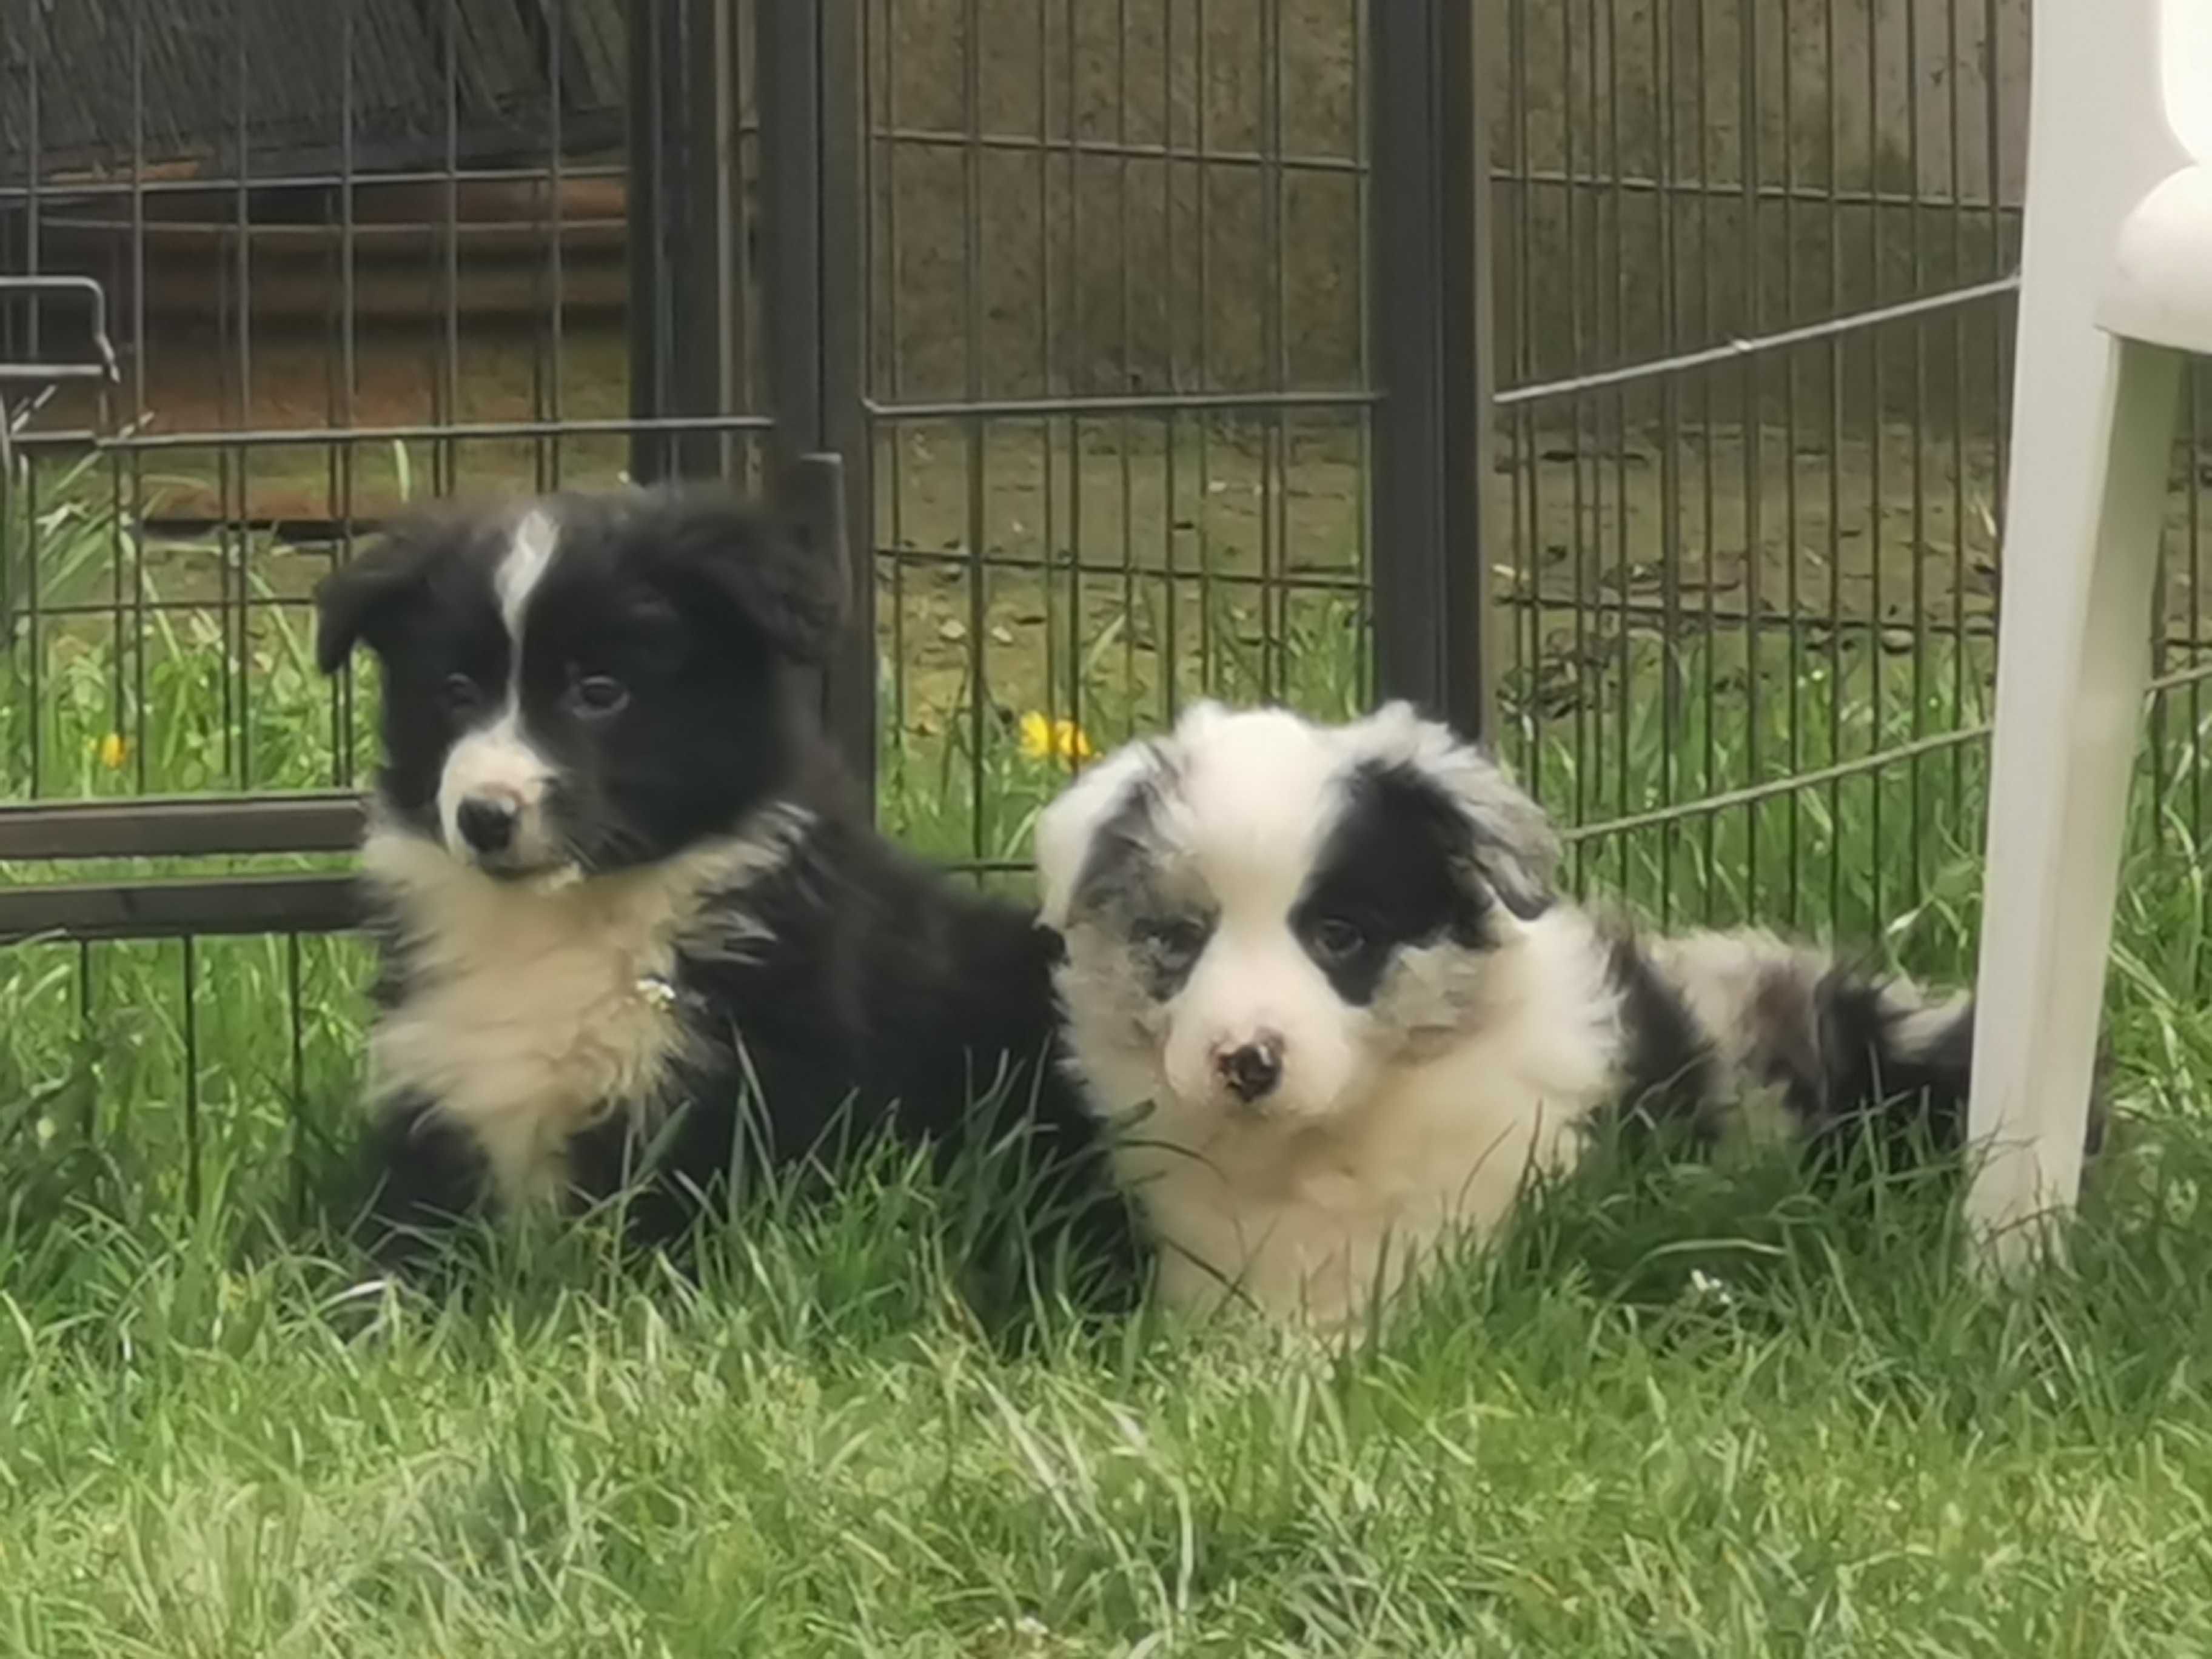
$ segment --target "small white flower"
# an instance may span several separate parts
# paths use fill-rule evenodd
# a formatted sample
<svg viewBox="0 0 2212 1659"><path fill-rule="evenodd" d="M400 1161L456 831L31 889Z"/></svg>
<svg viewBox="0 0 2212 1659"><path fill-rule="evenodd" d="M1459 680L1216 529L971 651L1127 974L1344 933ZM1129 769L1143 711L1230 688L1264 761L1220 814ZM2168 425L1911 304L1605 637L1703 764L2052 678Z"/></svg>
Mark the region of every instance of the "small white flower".
<svg viewBox="0 0 2212 1659"><path fill-rule="evenodd" d="M1700 1269L1693 1269L1690 1279L1690 1289L1695 1299L1723 1307L1732 1307L1737 1300L1735 1291L1724 1282Z"/></svg>

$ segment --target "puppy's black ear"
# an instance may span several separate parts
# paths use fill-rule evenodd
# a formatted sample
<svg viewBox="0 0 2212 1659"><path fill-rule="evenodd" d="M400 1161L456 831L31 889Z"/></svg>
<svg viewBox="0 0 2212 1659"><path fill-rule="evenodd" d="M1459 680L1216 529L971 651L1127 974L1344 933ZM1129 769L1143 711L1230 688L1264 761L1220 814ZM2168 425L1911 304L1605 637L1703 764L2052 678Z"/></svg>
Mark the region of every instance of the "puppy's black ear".
<svg viewBox="0 0 2212 1659"><path fill-rule="evenodd" d="M663 496L651 534L669 580L693 597L720 606L737 623L758 635L773 651L798 664L819 665L828 659L843 621L843 591L834 550L819 546L808 521L798 514L757 507L708 493L686 493Z"/></svg>
<svg viewBox="0 0 2212 1659"><path fill-rule="evenodd" d="M333 674L343 665L357 641L381 653L391 644L391 629L410 599L419 592L434 563L448 550L457 534L457 523L449 514L419 515L392 525L366 552L325 577L314 591L318 618L316 654L321 672Z"/></svg>
<svg viewBox="0 0 2212 1659"><path fill-rule="evenodd" d="M1486 753L1463 741L1441 723L1421 720L1409 704L1389 704L1350 729L1356 741L1371 751L1376 763L1403 769L1453 814L1459 826L1464 879L1524 922L1543 914L1553 902L1553 879L1562 851L1557 834L1547 816Z"/></svg>

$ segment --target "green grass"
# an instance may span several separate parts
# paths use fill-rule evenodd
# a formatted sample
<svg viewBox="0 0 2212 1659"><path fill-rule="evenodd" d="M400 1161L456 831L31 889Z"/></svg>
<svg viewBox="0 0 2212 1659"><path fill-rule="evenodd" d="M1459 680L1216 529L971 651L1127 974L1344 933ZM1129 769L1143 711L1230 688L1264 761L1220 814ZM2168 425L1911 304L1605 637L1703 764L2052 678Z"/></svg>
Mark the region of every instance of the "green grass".
<svg viewBox="0 0 2212 1659"><path fill-rule="evenodd" d="M698 1281L617 1259L601 1226L499 1242L463 1297L434 1306L370 1283L318 1218L356 1089L364 953L347 940L24 947L0 962L0 1653L117 1655L1205 1654L2201 1654L2212 1640L2212 1143L2201 1099L2212 1060L2194 724L2177 694L2140 789L2111 1004L2127 1133L2091 1196L2069 1267L2001 1293L1972 1279L1941 1194L1888 1182L1824 1201L1778 1164L1587 1171L1379 1338L1334 1355L1231 1333L1085 1321L1041 1288L1027 1318L980 1323L953 1266L975 1200L888 1164L828 1206L779 1202L710 1244ZM1984 753L1972 745L1871 779L1580 848L1572 873L1593 895L1677 919L1787 918L1940 975L1971 963ZM1880 747L1954 720L1948 669L1857 654L1815 682L1772 644L1756 725L1741 647L1689 643L1668 664L1639 644L1620 680L1594 673L1540 720L1509 694L1509 746L1554 803L1592 822L1744 782L1784 755L1795 683L1803 767ZM220 784L242 718L276 781L324 783L338 763L332 702L280 623L258 641L247 712L225 717L201 617L183 611L137 663L88 626L48 646L33 709L23 653L1 665L0 761L20 784L35 718L49 793L126 793ZM1011 858L1064 768L1024 753L1001 714L1055 706L1042 681L997 684L990 711L886 709L886 819L932 852ZM1316 616L1282 659L1293 696L1333 713L1358 700L1355 616ZM1111 648L1081 665L1085 720L1102 743L1155 717L1164 693ZM146 738L118 769L99 750L143 665ZM1669 667L1692 690L1664 736ZM1233 648L1215 678L1242 690Z"/></svg>

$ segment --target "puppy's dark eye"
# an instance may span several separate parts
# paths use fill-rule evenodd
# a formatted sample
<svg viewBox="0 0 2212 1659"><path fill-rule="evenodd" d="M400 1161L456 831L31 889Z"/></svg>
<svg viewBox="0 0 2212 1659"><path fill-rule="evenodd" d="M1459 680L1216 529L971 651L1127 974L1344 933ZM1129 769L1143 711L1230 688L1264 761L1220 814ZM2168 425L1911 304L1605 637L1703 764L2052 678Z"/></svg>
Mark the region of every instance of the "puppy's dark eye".
<svg viewBox="0 0 2212 1659"><path fill-rule="evenodd" d="M1203 948L1208 933L1205 925L1193 917L1151 918L1139 923L1134 933L1138 942L1164 959L1181 961L1195 957Z"/></svg>
<svg viewBox="0 0 2212 1659"><path fill-rule="evenodd" d="M584 716L604 717L619 712L629 700L629 690L619 680L607 675L588 675L577 679L570 688L569 701L574 710Z"/></svg>
<svg viewBox="0 0 2212 1659"><path fill-rule="evenodd" d="M1370 941L1367 933L1358 924L1340 916L1323 916L1314 921L1308 928L1309 945L1318 958L1327 963L1348 961L1365 950Z"/></svg>
<svg viewBox="0 0 2212 1659"><path fill-rule="evenodd" d="M458 673L450 676L444 681L441 692L441 700L449 711L456 714L465 714L482 705L483 695L476 683L466 675Z"/></svg>

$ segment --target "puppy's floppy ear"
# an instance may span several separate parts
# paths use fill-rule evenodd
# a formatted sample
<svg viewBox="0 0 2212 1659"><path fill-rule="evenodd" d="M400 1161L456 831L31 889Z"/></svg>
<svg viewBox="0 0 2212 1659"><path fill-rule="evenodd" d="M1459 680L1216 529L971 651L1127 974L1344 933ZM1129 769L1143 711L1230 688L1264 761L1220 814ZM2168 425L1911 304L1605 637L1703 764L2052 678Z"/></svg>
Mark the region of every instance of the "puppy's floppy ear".
<svg viewBox="0 0 2212 1659"><path fill-rule="evenodd" d="M1348 729L1356 746L1376 763L1404 769L1449 805L1465 830L1468 874L1513 915L1525 921L1542 914L1552 904L1561 843L1548 817L1487 754L1459 738L1443 723L1422 720L1409 704L1394 702Z"/></svg>
<svg viewBox="0 0 2212 1659"><path fill-rule="evenodd" d="M1166 758L1158 742L1142 740L1128 744L1086 769L1042 811L1035 832L1042 922L1055 931L1065 931L1081 890L1104 859L1133 843L1152 789L1166 770Z"/></svg>
<svg viewBox="0 0 2212 1659"><path fill-rule="evenodd" d="M693 598L720 606L778 653L799 664L817 665L828 659L843 621L843 590L833 550L818 546L809 522L797 514L750 505L719 492L696 489L657 492L649 508L651 537L668 580Z"/></svg>
<svg viewBox="0 0 2212 1659"><path fill-rule="evenodd" d="M313 597L318 614L316 653L319 668L326 675L335 673L345 662L357 641L381 653L391 644L391 629L409 600L419 592L434 563L451 551L461 535L465 520L453 509L438 509L406 517L391 525L363 554L331 573L318 585Z"/></svg>

